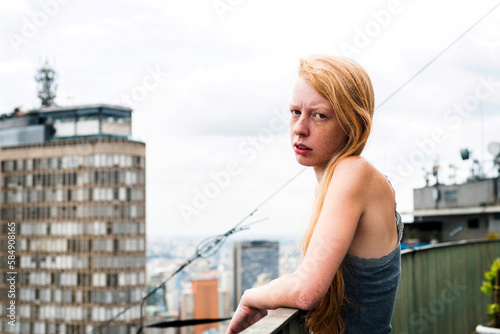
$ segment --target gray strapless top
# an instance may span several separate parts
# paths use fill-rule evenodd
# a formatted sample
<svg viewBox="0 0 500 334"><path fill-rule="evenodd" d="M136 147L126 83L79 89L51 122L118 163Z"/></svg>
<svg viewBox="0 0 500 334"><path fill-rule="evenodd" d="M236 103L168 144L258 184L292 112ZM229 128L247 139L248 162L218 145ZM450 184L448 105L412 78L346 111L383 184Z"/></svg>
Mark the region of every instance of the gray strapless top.
<svg viewBox="0 0 500 334"><path fill-rule="evenodd" d="M343 266L346 296L350 302L346 305L344 314L346 322L345 334L364 334L391 333L391 322L401 271L401 251L400 244L398 241L398 245L388 254L379 258L371 258L367 259L358 257L348 253L343 261ZM395 211L396 223L400 242L402 240L403 226L400 215Z"/></svg>

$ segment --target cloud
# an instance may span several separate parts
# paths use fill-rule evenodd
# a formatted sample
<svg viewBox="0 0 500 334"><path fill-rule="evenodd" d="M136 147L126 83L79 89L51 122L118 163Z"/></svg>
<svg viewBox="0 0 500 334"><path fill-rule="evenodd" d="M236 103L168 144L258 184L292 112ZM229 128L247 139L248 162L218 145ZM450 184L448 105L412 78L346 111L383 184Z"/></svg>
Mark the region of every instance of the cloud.
<svg viewBox="0 0 500 334"><path fill-rule="evenodd" d="M32 63L22 59L17 59L8 62L0 63L0 74L7 75L14 75L22 73L30 74L34 73L34 67Z"/></svg>
<svg viewBox="0 0 500 334"><path fill-rule="evenodd" d="M292 65L280 64L273 59L254 59L249 61L231 62L221 67L211 67L207 69L197 69L185 77L170 76L162 87L153 93L150 99L137 111L148 110L162 110L161 114L157 112L149 113L151 120L156 118L158 124L165 124L175 119L176 127L172 128L173 132L188 134L226 135L235 136L257 135L262 128L269 127L269 122L277 112L283 114L283 108L287 107L291 87L296 74L289 70L294 68L296 64ZM284 79L290 80L288 85L281 84ZM280 125L283 131L287 131L287 126ZM284 120L280 124L288 122Z"/></svg>
<svg viewBox="0 0 500 334"><path fill-rule="evenodd" d="M64 41L76 41L89 40L108 39L113 36L112 31L107 27L99 23L91 22L90 23L80 24L76 24L59 31L59 38Z"/></svg>
<svg viewBox="0 0 500 334"><path fill-rule="evenodd" d="M30 8L25 1L4 1L0 6L0 13L12 11L18 11L26 13L30 13Z"/></svg>

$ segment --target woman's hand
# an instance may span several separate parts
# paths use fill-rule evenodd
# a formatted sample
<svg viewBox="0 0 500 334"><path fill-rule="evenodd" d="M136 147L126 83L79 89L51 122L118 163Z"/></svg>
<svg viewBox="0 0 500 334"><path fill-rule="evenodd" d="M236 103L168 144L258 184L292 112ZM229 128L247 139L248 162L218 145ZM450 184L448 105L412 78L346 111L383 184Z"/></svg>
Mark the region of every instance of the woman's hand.
<svg viewBox="0 0 500 334"><path fill-rule="evenodd" d="M260 309L252 307L245 305L243 296L239 304L237 309L234 314L226 334L236 334L242 331L248 327L252 325L267 315L267 309Z"/></svg>

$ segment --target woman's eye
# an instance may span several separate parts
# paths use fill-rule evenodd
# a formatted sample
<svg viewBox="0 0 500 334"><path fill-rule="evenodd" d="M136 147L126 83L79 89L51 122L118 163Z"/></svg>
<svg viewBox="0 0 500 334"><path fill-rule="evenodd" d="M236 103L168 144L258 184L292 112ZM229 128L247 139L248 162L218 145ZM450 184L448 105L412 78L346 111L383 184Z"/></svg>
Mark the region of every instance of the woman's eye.
<svg viewBox="0 0 500 334"><path fill-rule="evenodd" d="M324 119L327 117L325 115L321 114L317 114L314 116L320 119Z"/></svg>
<svg viewBox="0 0 500 334"><path fill-rule="evenodd" d="M291 110L292 115L300 115L300 111L296 110Z"/></svg>

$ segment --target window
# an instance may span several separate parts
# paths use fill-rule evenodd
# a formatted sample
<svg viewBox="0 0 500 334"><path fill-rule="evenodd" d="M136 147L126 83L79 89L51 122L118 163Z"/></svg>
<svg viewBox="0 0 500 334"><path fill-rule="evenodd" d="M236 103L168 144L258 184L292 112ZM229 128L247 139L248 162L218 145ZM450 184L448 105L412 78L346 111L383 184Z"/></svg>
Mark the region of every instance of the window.
<svg viewBox="0 0 500 334"><path fill-rule="evenodd" d="M469 219L468 222L468 228L471 229L479 229L479 219L477 218L472 218L474 219Z"/></svg>
<svg viewBox="0 0 500 334"><path fill-rule="evenodd" d="M456 202L457 200L457 190L448 190L450 191L445 191L445 201L448 202Z"/></svg>

